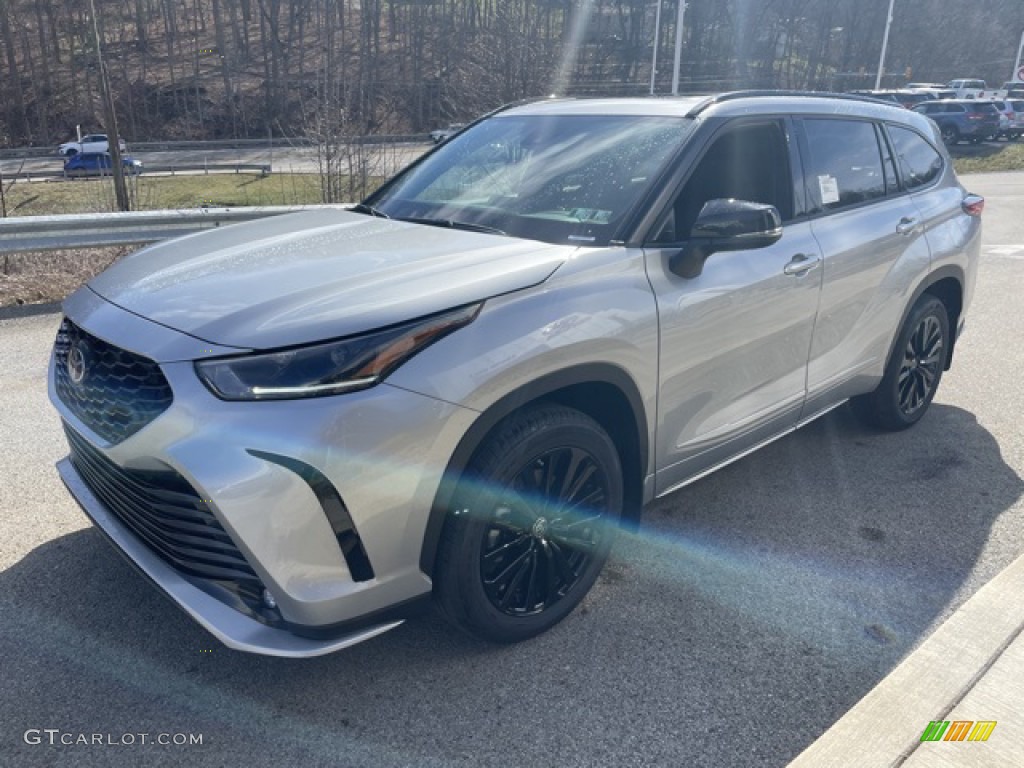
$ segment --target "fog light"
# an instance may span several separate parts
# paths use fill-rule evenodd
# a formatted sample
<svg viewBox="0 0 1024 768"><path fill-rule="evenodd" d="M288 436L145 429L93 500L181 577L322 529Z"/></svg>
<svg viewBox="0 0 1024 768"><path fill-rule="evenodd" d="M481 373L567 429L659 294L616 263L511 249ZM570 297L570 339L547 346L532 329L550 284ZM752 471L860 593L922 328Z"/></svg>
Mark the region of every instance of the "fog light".
<svg viewBox="0 0 1024 768"><path fill-rule="evenodd" d="M262 597L264 603L267 608L274 609L277 607L276 601L268 589L264 589Z"/></svg>

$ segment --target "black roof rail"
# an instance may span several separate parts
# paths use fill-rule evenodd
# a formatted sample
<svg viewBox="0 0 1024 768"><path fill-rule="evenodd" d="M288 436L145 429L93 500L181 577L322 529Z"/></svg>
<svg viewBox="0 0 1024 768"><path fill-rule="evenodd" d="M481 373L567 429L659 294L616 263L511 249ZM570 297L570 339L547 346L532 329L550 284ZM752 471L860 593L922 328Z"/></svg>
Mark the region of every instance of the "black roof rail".
<svg viewBox="0 0 1024 768"><path fill-rule="evenodd" d="M785 97L799 97L826 98L865 102L893 106L893 102L864 95L849 93L839 93L824 91L813 91L757 89L753 90L744 90L727 92L711 96L697 104L687 113L687 117L695 117L712 105L745 98L778 96Z"/></svg>

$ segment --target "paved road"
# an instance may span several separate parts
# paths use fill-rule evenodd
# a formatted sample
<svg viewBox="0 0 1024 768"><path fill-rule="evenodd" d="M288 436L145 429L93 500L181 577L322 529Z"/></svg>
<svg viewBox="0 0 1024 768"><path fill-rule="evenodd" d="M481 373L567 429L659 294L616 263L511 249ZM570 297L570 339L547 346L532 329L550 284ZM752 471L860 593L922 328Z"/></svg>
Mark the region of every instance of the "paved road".
<svg viewBox="0 0 1024 768"><path fill-rule="evenodd" d="M320 167L315 149L307 147L291 147L285 145L270 149L240 149L180 150L145 152L127 152L130 156L142 162L143 168L161 166L178 166L210 164L270 164L275 173L317 173ZM370 160L370 172L374 175L391 175L418 157L432 145L424 144L383 144L379 145L367 145L365 149ZM39 158L13 159L0 160L0 172L8 176L33 172L58 171L62 169L63 159L55 153L51 156Z"/></svg>
<svg viewBox="0 0 1024 768"><path fill-rule="evenodd" d="M61 487L51 464L65 452L56 417L46 403L44 369L57 318L52 315L0 321L0 439L4 472L0 488L0 765L193 765L486 766L782 766L834 722L960 604L1024 550L1024 430L1021 426L1024 314L1019 311L1024 274L1024 174L968 177L969 187L988 196L986 250L965 338L931 413L915 429L896 435L873 434L858 426L844 409L655 505L639 534L624 540L584 607L546 636L518 646L492 647L456 635L434 616L410 622L398 630L339 654L306 661L259 658L225 650L140 579L90 527ZM74 745L24 744L28 728L125 739L123 734L202 734L202 746Z"/></svg>

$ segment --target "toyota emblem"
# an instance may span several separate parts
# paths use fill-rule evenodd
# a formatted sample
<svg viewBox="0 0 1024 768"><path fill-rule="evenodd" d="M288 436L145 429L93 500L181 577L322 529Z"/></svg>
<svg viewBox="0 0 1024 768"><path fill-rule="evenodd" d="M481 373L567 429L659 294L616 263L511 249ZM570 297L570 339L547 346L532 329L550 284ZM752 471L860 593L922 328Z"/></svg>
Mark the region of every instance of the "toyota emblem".
<svg viewBox="0 0 1024 768"><path fill-rule="evenodd" d="M84 379L86 370L86 361L85 354L80 345L72 345L69 351L66 366L68 374L72 382L77 385L82 383Z"/></svg>

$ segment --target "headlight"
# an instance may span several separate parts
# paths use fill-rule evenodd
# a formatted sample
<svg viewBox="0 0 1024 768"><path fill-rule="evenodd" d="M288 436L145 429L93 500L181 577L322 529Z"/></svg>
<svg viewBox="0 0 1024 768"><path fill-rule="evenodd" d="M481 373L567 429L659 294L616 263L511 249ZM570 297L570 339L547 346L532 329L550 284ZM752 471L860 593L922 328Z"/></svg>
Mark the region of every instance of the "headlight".
<svg viewBox="0 0 1024 768"><path fill-rule="evenodd" d="M374 386L400 365L424 348L475 319L483 304L479 303L452 311L363 335L302 347L236 357L195 362L195 368L201 380L219 398L229 400L289 399L340 394Z"/></svg>

